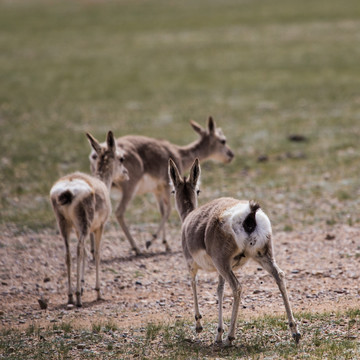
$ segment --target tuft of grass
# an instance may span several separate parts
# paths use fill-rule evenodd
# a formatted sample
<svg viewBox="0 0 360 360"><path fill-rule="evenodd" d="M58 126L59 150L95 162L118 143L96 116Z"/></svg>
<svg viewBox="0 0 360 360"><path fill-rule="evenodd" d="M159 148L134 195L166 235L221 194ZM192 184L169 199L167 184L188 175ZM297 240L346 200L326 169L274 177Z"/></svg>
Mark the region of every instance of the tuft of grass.
<svg viewBox="0 0 360 360"><path fill-rule="evenodd" d="M102 325L100 324L102 323L93 323L92 326L92 332L97 334L101 332Z"/></svg>
<svg viewBox="0 0 360 360"><path fill-rule="evenodd" d="M163 326L158 324L150 323L148 323L146 329L146 342L150 342L154 340L159 333L163 328Z"/></svg>

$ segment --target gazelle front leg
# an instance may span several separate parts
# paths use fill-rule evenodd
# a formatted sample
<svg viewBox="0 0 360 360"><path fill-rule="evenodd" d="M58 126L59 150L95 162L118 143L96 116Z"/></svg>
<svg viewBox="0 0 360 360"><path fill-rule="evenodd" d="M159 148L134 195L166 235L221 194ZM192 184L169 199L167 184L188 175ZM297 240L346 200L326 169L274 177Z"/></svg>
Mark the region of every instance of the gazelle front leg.
<svg viewBox="0 0 360 360"><path fill-rule="evenodd" d="M219 274L219 278L217 290L219 310L218 315L218 325L217 334L215 339L215 343L221 344L222 342L222 336L224 332L223 323L223 298L225 281L223 277Z"/></svg>
<svg viewBox="0 0 360 360"><path fill-rule="evenodd" d="M189 265L189 269L191 278L191 283L193 294L194 303L195 317L195 328L197 333L198 333L202 332L203 328L201 324L201 321L202 317L200 313L199 308L197 294L197 271L198 271L197 267Z"/></svg>
<svg viewBox="0 0 360 360"><path fill-rule="evenodd" d="M265 270L269 272L274 278L278 286L282 296L286 311L289 323L289 327L293 337L296 343L300 343L299 342L301 335L298 330L292 311L287 292L285 280L285 275L283 271L278 267L274 259L270 255L266 254L262 257L257 258L257 260Z"/></svg>

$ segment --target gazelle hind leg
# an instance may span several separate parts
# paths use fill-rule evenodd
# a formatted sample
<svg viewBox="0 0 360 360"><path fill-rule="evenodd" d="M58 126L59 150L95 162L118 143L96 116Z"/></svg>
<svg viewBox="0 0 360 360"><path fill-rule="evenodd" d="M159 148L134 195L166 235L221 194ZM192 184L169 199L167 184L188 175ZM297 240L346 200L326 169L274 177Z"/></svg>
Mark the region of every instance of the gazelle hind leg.
<svg viewBox="0 0 360 360"><path fill-rule="evenodd" d="M68 224L65 219L60 213L55 210L58 222L59 229L62 236L64 240L65 246L65 260L67 269L68 289L68 304L74 304L72 285L71 278L71 257L69 241L71 229L71 224Z"/></svg>
<svg viewBox="0 0 360 360"><path fill-rule="evenodd" d="M224 332L223 321L223 298L225 281L223 277L219 274L218 288L217 286L218 306L218 324L217 333L215 339L215 343L221 344L222 342L222 337Z"/></svg>
<svg viewBox="0 0 360 360"><path fill-rule="evenodd" d="M85 280L84 279L85 271L85 267L87 258L87 254L85 245L84 243L83 252L83 258L81 272L81 295L83 295L84 289Z"/></svg>
<svg viewBox="0 0 360 360"><path fill-rule="evenodd" d="M141 253L140 249L137 246L133 238L130 233L128 228L125 222L124 215L126 209L132 197L133 189L128 190L130 191L125 191L123 192L123 196L119 205L117 209L116 210L116 216L117 220L121 227L132 248L132 250L137 254L135 255L140 255Z"/></svg>
<svg viewBox="0 0 360 360"><path fill-rule="evenodd" d="M168 192L165 194L163 193L155 195L159 206L159 210L161 215L161 220L157 230L155 234L153 235L153 239L146 242L146 248L148 248L152 245L152 241L158 238L159 237L161 232L163 232L163 243L167 252L168 252L172 251L168 244L166 238L166 232L165 227L171 212L171 205L170 198Z"/></svg>
<svg viewBox="0 0 360 360"><path fill-rule="evenodd" d="M96 280L95 289L97 293L97 300L101 300L102 299L101 295L100 284L100 279L99 275L100 267L100 253L101 241L103 230L103 226L102 226L94 232L95 242L95 253L94 251L96 270Z"/></svg>
<svg viewBox="0 0 360 360"><path fill-rule="evenodd" d="M77 272L76 293L76 304L77 308L82 306L81 295L81 271L83 266L84 256L84 241L86 237L86 235L82 234L81 233L78 240L77 249Z"/></svg>
<svg viewBox="0 0 360 360"><path fill-rule="evenodd" d="M221 274L229 284L232 290L233 294L233 303L232 312L229 331L227 337L225 341L225 346L230 346L235 338L236 325L238 313L240 302L241 293L242 289L241 285L236 277L232 271L232 270L226 272Z"/></svg>
<svg viewBox="0 0 360 360"><path fill-rule="evenodd" d="M95 242L94 233L91 233L90 236L90 246L92 258L93 261L95 261L95 254L94 256L95 248Z"/></svg>
<svg viewBox="0 0 360 360"><path fill-rule="evenodd" d="M293 315L287 292L284 273L277 265L275 261L272 257L266 254L264 256L256 258L259 263L267 272L273 276L278 286L283 299L288 319L289 325L290 330L294 339L297 344L301 337L301 335L298 330L297 325L293 316Z"/></svg>

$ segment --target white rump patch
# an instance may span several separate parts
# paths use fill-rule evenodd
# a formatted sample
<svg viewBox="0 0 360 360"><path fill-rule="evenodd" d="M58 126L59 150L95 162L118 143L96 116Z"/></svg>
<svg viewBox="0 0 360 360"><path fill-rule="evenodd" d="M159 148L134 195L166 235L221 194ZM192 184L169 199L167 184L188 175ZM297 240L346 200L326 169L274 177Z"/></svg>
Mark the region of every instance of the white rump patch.
<svg viewBox="0 0 360 360"><path fill-rule="evenodd" d="M222 216L224 229L228 232L232 234L240 250L244 250L250 246L254 247L254 251L258 248L262 248L268 240L268 238L272 233L271 224L269 219L265 213L260 209L257 210L256 215L256 222L257 224L255 230L250 235L246 233L243 226L243 222L250 212L250 207L249 202L241 202L223 212Z"/></svg>
<svg viewBox="0 0 360 360"><path fill-rule="evenodd" d="M55 185L51 188L50 195L53 196L59 195L61 194L65 191L70 191L74 196L75 197L80 193L85 195L93 192L93 190L87 182L81 179L80 179L75 178L71 180L67 179L61 180L54 184Z"/></svg>

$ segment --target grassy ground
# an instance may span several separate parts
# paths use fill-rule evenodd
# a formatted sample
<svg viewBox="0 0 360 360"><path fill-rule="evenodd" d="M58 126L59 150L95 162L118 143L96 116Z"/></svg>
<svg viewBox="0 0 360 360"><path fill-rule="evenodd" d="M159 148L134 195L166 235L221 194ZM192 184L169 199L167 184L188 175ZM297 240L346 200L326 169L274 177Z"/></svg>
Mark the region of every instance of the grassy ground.
<svg viewBox="0 0 360 360"><path fill-rule="evenodd" d="M298 346L291 339L285 318L280 317L268 316L248 321L240 320L238 326L236 345L230 348L222 347L213 345L213 325L205 324L204 332L194 341L193 324L182 321L178 321L171 324L149 323L140 328L121 329L112 321L94 323L91 328L82 328L73 323L63 322L44 327L36 323L22 330L14 329L1 330L0 349L7 360L22 358L43 359L94 359L98 358L107 359L135 358L146 359L213 359L217 358L238 359L270 359L274 358L289 359L354 359L360 357L360 346L356 339L360 326L360 309L352 309L344 312L317 314L302 313L295 316L302 319L301 330L304 336Z"/></svg>
<svg viewBox="0 0 360 360"><path fill-rule="evenodd" d="M108 2L82 1L1 1L0 6L0 159L1 223L36 228L55 226L48 200L48 192L54 180L65 173L78 169L87 171L89 147L83 132L90 131L102 139L110 127L118 135L136 133L165 138L181 145L196 139L187 122L191 118L203 123L211 113L221 125L238 158L229 166L205 164L203 200L224 194L259 199L271 215L275 226L290 230L309 224L358 223L359 215L350 210L358 205L360 161L359 141L360 129L360 49L357 45L360 28L360 3L356 0L340 3L333 1L210 1L183 2L149 1L112 1ZM151 203L144 213L134 215L137 221L144 222L157 216ZM309 139L304 143L289 143L287 135L299 132ZM268 155L268 162L257 163L259 155Z"/></svg>

